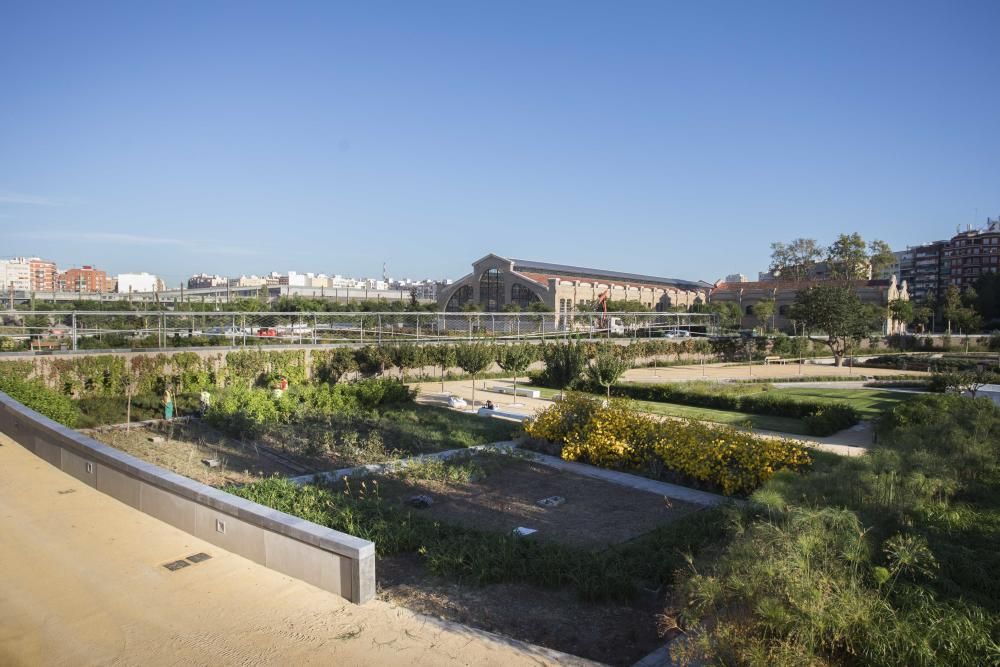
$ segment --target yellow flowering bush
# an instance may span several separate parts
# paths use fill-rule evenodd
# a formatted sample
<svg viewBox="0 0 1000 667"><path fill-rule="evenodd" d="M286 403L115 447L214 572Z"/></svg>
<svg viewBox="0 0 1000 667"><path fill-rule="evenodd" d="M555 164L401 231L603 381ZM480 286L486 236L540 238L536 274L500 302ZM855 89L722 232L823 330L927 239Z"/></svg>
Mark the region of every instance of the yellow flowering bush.
<svg viewBox="0 0 1000 667"><path fill-rule="evenodd" d="M666 468L696 480L718 486L725 495L750 493L778 470L799 468L811 464L811 459L803 446L790 440L766 438L733 428L686 420L660 420L638 412L623 400L604 401L595 397L571 393L563 400L542 412L525 424L525 432L531 437L562 444L562 457L567 460L582 460L598 466L631 469L646 467L653 458Z"/></svg>

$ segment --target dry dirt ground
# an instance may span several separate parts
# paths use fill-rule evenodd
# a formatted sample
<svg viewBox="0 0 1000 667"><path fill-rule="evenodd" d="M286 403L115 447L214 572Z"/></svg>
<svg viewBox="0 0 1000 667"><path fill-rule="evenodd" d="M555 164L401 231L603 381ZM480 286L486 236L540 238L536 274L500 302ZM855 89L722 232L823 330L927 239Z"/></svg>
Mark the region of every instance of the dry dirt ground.
<svg viewBox="0 0 1000 667"><path fill-rule="evenodd" d="M432 496L434 504L417 512L444 522L506 532L520 525L539 530L538 537L586 549L599 550L631 540L665 523L698 509L696 505L663 499L657 495L567 473L508 456L488 456L479 461L485 476L473 481L414 480L380 476L378 487L381 498L400 503L418 493ZM665 607L663 591L647 591L630 604L582 602L573 591L549 591L522 584L463 585L429 574L414 554L380 559L376 568L380 599L414 610L609 664L630 665L662 644L657 634L656 617ZM557 508L540 508L535 501L557 494L567 501Z"/></svg>
<svg viewBox="0 0 1000 667"><path fill-rule="evenodd" d="M263 454L261 449L226 436L203 424L193 421L189 422L161 422L152 426L132 427L129 431L118 429L82 431L88 435L133 456L206 484L218 487L231 483L244 484L272 475L291 476L301 473L278 460ZM211 467L202 462L206 459L219 460L219 466ZM164 439L154 442L154 437Z"/></svg>
<svg viewBox="0 0 1000 667"><path fill-rule="evenodd" d="M472 463L484 473L480 478L469 481L449 481L379 477L379 493L385 499L402 504L416 494L428 494L435 502L428 508L417 510L419 514L447 523L500 532L509 532L518 527L533 528L539 532L530 539L543 539L590 550L600 550L638 537L665 523L696 510L698 506L598 480L568 473L510 455L493 455L473 458ZM540 507L536 501L558 495L566 501L556 508Z"/></svg>
<svg viewBox="0 0 1000 667"><path fill-rule="evenodd" d="M472 665L505 666L583 664L582 660L424 616L377 599L361 606L231 554L113 500L46 463L4 436L0 436L0 567L0 665L178 665L398 665L403 666ZM201 551L212 558L172 573L161 565Z"/></svg>

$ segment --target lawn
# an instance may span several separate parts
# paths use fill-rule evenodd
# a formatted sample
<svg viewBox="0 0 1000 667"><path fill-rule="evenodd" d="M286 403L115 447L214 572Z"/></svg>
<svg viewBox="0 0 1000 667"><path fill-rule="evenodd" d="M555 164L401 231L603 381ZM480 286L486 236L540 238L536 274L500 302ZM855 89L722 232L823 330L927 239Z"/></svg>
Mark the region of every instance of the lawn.
<svg viewBox="0 0 1000 667"><path fill-rule="evenodd" d="M669 403L635 400L635 405L644 412L671 417L692 419L735 426L742 426L749 422L753 428L798 435L806 435L805 424L799 419L765 415L758 415L739 412L705 408ZM560 394L559 390L533 386L531 387L541 392L542 398L551 399Z"/></svg>
<svg viewBox="0 0 1000 667"><path fill-rule="evenodd" d="M846 403L858 410L866 421L872 420L880 416L883 411L892 409L898 405L913 399L918 394L912 393L870 389L834 388L782 388L769 390L779 394L802 400L836 403Z"/></svg>

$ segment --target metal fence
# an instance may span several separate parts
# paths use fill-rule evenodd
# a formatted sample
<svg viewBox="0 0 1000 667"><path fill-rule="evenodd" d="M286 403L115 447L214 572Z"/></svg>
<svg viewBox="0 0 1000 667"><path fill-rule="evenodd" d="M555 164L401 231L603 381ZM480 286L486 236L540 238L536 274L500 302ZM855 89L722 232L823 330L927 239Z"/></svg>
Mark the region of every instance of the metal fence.
<svg viewBox="0 0 1000 667"><path fill-rule="evenodd" d="M449 341L487 336L500 340L538 340L577 337L586 339L709 336L719 333L717 314L672 313L612 313L605 317L598 313L524 313L340 312L247 312L103 311L3 311L0 315L0 350L23 350L157 348L222 345L339 344L372 344Z"/></svg>

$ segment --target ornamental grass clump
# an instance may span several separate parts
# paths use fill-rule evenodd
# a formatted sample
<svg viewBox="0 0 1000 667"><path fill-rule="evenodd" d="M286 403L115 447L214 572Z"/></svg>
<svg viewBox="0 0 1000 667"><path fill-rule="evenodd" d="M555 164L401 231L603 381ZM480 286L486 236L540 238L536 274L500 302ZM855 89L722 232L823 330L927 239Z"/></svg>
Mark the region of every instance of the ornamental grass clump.
<svg viewBox="0 0 1000 667"><path fill-rule="evenodd" d="M778 470L795 470L810 465L811 459L802 446L789 440L760 437L745 431L687 420L660 420L636 411L627 401L616 399L605 401L584 394L570 393L565 399L542 412L524 425L525 432L530 437L562 444L561 456L566 460L586 462L603 467L636 470L670 470L696 481L716 487L727 495L751 493Z"/></svg>

